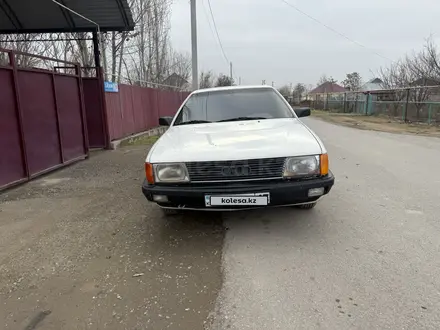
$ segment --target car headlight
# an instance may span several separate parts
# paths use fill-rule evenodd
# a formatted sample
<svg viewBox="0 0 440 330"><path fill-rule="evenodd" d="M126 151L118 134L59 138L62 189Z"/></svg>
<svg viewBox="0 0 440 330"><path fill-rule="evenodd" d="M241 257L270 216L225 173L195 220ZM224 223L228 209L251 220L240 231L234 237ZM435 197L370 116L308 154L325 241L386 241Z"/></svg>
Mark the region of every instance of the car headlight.
<svg viewBox="0 0 440 330"><path fill-rule="evenodd" d="M320 163L320 158L319 154L314 156L291 157L286 159L285 163L283 177L297 177L318 175L321 174Z"/></svg>
<svg viewBox="0 0 440 330"><path fill-rule="evenodd" d="M185 164L181 163L173 163L171 164L154 164L155 181L159 183L161 182L166 183L174 183L189 182L189 175Z"/></svg>

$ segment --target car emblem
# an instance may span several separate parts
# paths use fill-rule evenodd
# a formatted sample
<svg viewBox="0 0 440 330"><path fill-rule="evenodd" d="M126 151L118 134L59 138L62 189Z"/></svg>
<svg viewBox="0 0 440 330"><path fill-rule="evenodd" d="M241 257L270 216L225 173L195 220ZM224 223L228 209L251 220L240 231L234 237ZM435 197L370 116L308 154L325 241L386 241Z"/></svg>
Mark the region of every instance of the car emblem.
<svg viewBox="0 0 440 330"><path fill-rule="evenodd" d="M225 176L247 176L249 175L251 171L250 166L246 165L243 165L239 166L228 166L222 167L222 175Z"/></svg>

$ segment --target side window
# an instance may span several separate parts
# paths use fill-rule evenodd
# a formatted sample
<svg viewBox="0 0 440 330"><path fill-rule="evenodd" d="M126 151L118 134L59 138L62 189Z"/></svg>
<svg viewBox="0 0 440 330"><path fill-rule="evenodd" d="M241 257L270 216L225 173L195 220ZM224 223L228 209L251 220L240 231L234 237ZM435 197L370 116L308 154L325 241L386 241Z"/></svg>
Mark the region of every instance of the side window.
<svg viewBox="0 0 440 330"><path fill-rule="evenodd" d="M188 121L189 117L188 107L185 105L182 110L181 115L181 121L183 122Z"/></svg>

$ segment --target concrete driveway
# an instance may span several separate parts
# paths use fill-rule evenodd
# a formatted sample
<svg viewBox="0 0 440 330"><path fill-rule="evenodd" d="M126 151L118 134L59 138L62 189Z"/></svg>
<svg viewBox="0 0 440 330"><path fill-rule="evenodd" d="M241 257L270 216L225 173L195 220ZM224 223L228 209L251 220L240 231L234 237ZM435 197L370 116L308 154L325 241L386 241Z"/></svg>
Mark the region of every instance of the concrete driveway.
<svg viewBox="0 0 440 330"><path fill-rule="evenodd" d="M88 160L0 195L0 324L6 329L328 329L440 329L440 215L440 180L436 172L440 159L440 139L371 132L342 127L307 118L306 123L319 134L329 150L331 166L337 181L331 193L313 210L282 209L220 214L193 214L166 219L156 207L146 203L140 191L145 147L126 147L117 151L96 153Z"/></svg>

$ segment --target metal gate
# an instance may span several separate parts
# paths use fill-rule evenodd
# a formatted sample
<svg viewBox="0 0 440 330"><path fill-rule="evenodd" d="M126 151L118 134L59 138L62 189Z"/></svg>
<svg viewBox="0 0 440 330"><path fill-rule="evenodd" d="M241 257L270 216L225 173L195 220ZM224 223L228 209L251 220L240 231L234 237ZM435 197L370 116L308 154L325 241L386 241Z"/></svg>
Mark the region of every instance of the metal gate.
<svg viewBox="0 0 440 330"><path fill-rule="evenodd" d="M91 68L82 68L90 73L91 72L95 72L95 77L84 77L82 78L84 94L86 119L86 124L88 135L88 139L90 148L107 148L109 145L109 138L107 116L104 89L103 74L100 69L93 67Z"/></svg>
<svg viewBox="0 0 440 330"><path fill-rule="evenodd" d="M40 56L7 50L0 49L0 189L29 180L34 177L87 157L89 148L86 125L81 72L78 64ZM27 62L23 60L29 57L35 60Z"/></svg>

